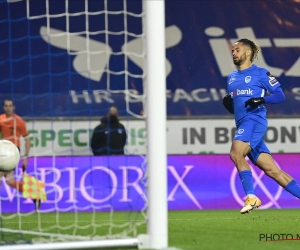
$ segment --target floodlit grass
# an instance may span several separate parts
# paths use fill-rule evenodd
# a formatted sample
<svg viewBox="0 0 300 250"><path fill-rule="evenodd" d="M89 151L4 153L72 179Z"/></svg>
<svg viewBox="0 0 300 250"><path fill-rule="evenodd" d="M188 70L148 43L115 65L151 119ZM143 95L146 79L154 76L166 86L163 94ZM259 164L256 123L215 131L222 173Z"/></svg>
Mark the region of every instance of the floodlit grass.
<svg viewBox="0 0 300 250"><path fill-rule="evenodd" d="M293 249L300 249L300 240L276 241L265 241L266 234L276 240L280 238L286 239L286 235L289 234L288 238L295 238L300 237L300 210L257 210L245 215L241 215L238 210L229 210L207 211L169 211L169 246L174 248L187 250L208 249L252 249L278 249L282 250ZM109 233L118 233L122 232L124 228L130 229L133 224L142 220L142 218L137 212L132 214L116 212L112 216L108 213L78 213L76 219L76 214L72 213L46 214L33 214L28 216L16 217L7 217L1 220L3 228L15 229L19 229L22 223L22 229L31 231L37 228L46 229L45 233L59 233L73 235L105 235ZM5 233L1 235L3 240L9 241L17 239L30 240L32 236L9 233ZM146 233L146 227L144 224L138 227L138 233ZM99 225L94 232L91 226L91 221L94 215L95 226ZM55 226L59 223L59 229Z"/></svg>
<svg viewBox="0 0 300 250"><path fill-rule="evenodd" d="M292 234L295 238L300 232L300 210L255 210L248 214L242 215L237 210L223 210L221 211L207 211L171 212L169 216L169 224L170 246L175 246L182 249L241 249L265 249L300 249L300 241L289 241L271 242L264 239L260 239L260 234L286 234Z"/></svg>

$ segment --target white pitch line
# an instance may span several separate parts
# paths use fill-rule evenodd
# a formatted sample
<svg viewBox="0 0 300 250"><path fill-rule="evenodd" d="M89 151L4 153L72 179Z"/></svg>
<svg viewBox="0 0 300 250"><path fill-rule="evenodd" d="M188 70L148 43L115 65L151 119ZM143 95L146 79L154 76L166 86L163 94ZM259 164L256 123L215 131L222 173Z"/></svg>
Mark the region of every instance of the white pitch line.
<svg viewBox="0 0 300 250"><path fill-rule="evenodd" d="M235 220L238 218L231 218L227 217L229 218L214 218L188 219L170 219L167 221L196 221L215 220ZM100 221L93 221L94 224L95 223L105 223L110 222L114 223L121 222L129 222L127 223L136 222L143 222L143 220L130 221L126 220L102 220ZM7 221L3 220L3 223L6 224L36 224L37 222L35 223L27 221L18 222L12 221ZM43 224L52 224L55 222L51 221L45 221L41 220L40 223ZM92 221L80 221L80 220L76 222L77 224L82 223L91 223ZM61 223L65 223L70 224L70 221L64 221L60 220L57 222ZM298 220L297 218L296 220Z"/></svg>

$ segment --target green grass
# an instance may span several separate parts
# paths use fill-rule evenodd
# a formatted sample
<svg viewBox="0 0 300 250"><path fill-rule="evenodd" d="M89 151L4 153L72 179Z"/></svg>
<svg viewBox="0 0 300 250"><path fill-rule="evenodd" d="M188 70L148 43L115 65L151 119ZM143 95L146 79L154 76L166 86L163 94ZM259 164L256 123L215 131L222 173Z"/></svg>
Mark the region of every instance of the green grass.
<svg viewBox="0 0 300 250"><path fill-rule="evenodd" d="M291 234L295 237L300 236L300 210L257 210L245 215L241 215L238 210L199 211L169 211L169 246L185 250L234 249L261 249L265 250L272 249L278 249L282 250L293 249L300 249L300 240L269 242L271 241L260 240L260 234ZM41 221L40 227L49 229L47 232L58 233L57 229L50 229L58 220L63 233L72 234L88 235L94 232L89 228L84 228L91 223L93 213L78 213L77 224L77 230L74 231L74 227L75 213L60 213L58 218L56 214L47 213L49 214L33 214L22 218L22 230L32 230L38 226L38 220ZM102 226L93 233L104 235L112 230L112 233L119 233L123 230L118 228L128 221L138 221L142 218L134 213L130 214L117 212L111 218L109 213L98 213L94 214L96 223ZM17 229L19 226L19 217L2 218L3 228ZM4 236L7 241L18 238L16 234L5 233ZM138 227L138 233L145 233L146 228L145 224ZM112 218L116 227L110 228L111 219ZM23 238L30 239L27 235ZM130 224L125 227L130 228ZM83 228L79 230L78 226Z"/></svg>
<svg viewBox="0 0 300 250"><path fill-rule="evenodd" d="M260 234L292 234L296 237L298 232L300 236L300 210L256 210L248 214L242 215L237 211L224 211L205 211L175 212L169 214L169 222L170 246L175 246L182 249L244 249L242 250L251 249L282 249L300 249L300 241L291 241L269 242L259 240Z"/></svg>

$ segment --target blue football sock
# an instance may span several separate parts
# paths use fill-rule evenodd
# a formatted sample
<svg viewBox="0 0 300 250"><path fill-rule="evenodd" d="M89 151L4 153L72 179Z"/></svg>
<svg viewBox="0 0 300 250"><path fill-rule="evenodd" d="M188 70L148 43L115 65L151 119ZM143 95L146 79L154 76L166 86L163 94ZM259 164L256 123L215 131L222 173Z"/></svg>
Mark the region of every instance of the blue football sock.
<svg viewBox="0 0 300 250"><path fill-rule="evenodd" d="M254 189L253 185L252 174L251 170L243 170L245 171L241 171L239 174L242 184L243 187L246 194L247 195L255 195Z"/></svg>
<svg viewBox="0 0 300 250"><path fill-rule="evenodd" d="M296 197L300 199L300 187L298 183L294 180L290 181L292 182L289 182L285 188L286 192L287 191Z"/></svg>

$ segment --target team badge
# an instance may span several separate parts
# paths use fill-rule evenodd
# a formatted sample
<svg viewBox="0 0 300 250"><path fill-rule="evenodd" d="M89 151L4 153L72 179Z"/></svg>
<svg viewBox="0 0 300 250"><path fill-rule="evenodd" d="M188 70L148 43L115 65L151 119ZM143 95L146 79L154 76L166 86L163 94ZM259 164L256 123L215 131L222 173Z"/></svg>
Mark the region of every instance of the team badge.
<svg viewBox="0 0 300 250"><path fill-rule="evenodd" d="M248 83L251 81L251 76L246 76L245 78L245 82Z"/></svg>
<svg viewBox="0 0 300 250"><path fill-rule="evenodd" d="M244 129L239 129L238 132L238 134L242 134L244 131Z"/></svg>

